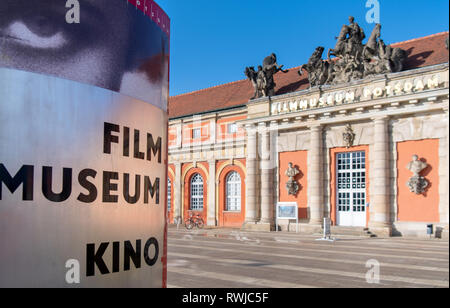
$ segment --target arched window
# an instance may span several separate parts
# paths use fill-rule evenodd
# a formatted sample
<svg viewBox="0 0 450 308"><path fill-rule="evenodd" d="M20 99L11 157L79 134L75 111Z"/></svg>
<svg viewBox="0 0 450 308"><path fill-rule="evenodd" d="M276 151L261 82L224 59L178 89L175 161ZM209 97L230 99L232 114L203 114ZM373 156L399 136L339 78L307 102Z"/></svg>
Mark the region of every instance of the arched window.
<svg viewBox="0 0 450 308"><path fill-rule="evenodd" d="M241 211L241 178L238 172L233 171L228 174L226 180L226 211Z"/></svg>
<svg viewBox="0 0 450 308"><path fill-rule="evenodd" d="M201 175L197 173L192 177L190 185L191 190L190 191L191 195L190 210L200 211L203 210L204 205L203 194L204 190L203 189L203 179Z"/></svg>
<svg viewBox="0 0 450 308"><path fill-rule="evenodd" d="M167 192L167 196L168 208L169 212L171 208L171 194L172 190L171 183L170 179L168 179Z"/></svg>

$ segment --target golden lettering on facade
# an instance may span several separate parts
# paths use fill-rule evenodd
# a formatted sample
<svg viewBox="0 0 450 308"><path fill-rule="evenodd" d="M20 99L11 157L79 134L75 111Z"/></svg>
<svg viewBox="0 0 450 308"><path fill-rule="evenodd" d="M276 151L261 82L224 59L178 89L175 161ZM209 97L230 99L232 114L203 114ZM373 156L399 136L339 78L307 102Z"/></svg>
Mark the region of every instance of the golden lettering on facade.
<svg viewBox="0 0 450 308"><path fill-rule="evenodd" d="M399 81L383 87L364 87L361 92L355 90L335 92L325 94L318 98L308 98L287 102L278 102L272 103L271 110L272 115L295 112L324 107L328 107L346 103L346 104L364 100L375 99L406 94L421 92L427 89L434 89L439 87L441 83L438 75L433 75L415 80L411 79L403 81ZM356 93L363 93L360 97L356 97Z"/></svg>

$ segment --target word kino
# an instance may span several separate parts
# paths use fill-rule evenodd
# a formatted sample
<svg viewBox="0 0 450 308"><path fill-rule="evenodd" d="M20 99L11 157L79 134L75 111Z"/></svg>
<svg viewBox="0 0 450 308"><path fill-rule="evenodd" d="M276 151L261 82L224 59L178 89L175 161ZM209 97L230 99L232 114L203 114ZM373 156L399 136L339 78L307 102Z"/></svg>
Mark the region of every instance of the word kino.
<svg viewBox="0 0 450 308"><path fill-rule="evenodd" d="M120 178L122 185L122 191L123 199L129 204L137 204L142 198L144 204L148 204L150 198L154 199L153 203L157 205L160 203L160 178L156 177L153 181L148 175L134 175L134 194L130 195L130 173L121 173L113 171L104 171L98 172L93 169L87 168L80 171L76 177L79 184L85 191L79 192L75 199L82 203L92 203L97 200L100 193L102 203L119 203L119 195L118 183ZM113 143L119 144L120 134L123 130L122 157L131 157L135 159L148 162L157 160L157 164L161 164L161 151L162 141L160 136L155 143L152 134L147 133L146 152L140 152L140 130L134 130L134 138L130 138L130 128L126 127L120 128L118 124L104 123L103 154L111 155ZM52 166L42 166L41 190L44 197L49 201L58 203L66 201L72 195L73 177L73 168L63 168L54 172ZM8 171L7 166L0 162L0 200L2 200L2 184L13 194L22 185L22 201L31 201L35 199L34 187L35 177L35 165L23 165L15 174ZM57 182L62 183L62 191L54 192L54 173L57 174ZM102 186L100 192L94 183L94 179L101 177ZM135 140L130 154L130 140Z"/></svg>
<svg viewBox="0 0 450 308"><path fill-rule="evenodd" d="M357 92L355 90L351 91L343 91L331 93L323 96L318 99L314 98L294 101L273 103L271 107L271 114L273 115L299 111L345 104L349 104L361 99L361 97L356 97ZM433 76L435 77L414 81L398 82L393 86L377 87L371 88L367 87L362 89L362 100L375 99L385 97L420 92L429 89L433 89L439 87L440 82L438 76Z"/></svg>

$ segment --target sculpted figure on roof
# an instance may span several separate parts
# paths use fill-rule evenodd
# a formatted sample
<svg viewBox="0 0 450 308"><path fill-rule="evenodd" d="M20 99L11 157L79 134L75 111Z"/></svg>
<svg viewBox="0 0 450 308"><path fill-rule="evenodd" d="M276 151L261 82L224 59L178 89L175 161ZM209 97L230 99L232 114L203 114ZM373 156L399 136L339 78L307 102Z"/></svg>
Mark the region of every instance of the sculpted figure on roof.
<svg viewBox="0 0 450 308"><path fill-rule="evenodd" d="M259 98L268 96L267 95L267 79L266 74L262 66L258 66L258 71L255 71L254 67L247 67L244 72L248 79L251 81L254 88L254 94L252 98L251 99Z"/></svg>
<svg viewBox="0 0 450 308"><path fill-rule="evenodd" d="M358 58L360 53L362 52L363 47L362 43L366 36L363 30L355 21L354 17L350 16L349 19L350 25L343 25L340 33L338 37L336 37L337 41L336 45L334 49L330 49L328 53L329 60L331 56L343 57L349 55Z"/></svg>
<svg viewBox="0 0 450 308"><path fill-rule="evenodd" d="M283 65L279 66L277 62L277 56L273 53L264 59L262 66L258 66L258 71L256 72L253 67L246 67L245 74L252 83L254 87L254 95L251 99L274 96L275 94L275 89L276 85L274 81L274 75L279 72L287 73L289 70L283 70Z"/></svg>
<svg viewBox="0 0 450 308"><path fill-rule="evenodd" d="M302 76L303 74L303 70L307 72L309 80L311 87L318 86L327 83L330 76L331 65L330 62L322 60L322 56L325 48L320 46L316 48L315 52L313 54L310 58L307 64L302 65L298 73Z"/></svg>
<svg viewBox="0 0 450 308"><path fill-rule="evenodd" d="M287 73L289 71L287 70L283 70L283 65L279 66L277 62L277 58L275 54L273 52L272 54L264 59L263 64L263 69L265 74L266 82L266 95L264 96L274 96L275 94L275 89L276 85L274 81L274 75L279 72Z"/></svg>
<svg viewBox="0 0 450 308"><path fill-rule="evenodd" d="M350 15L349 20L350 24L349 26L350 32L349 30L348 47L349 52L355 48L357 49L362 48L363 43L362 43L366 36L365 35L364 31L355 21L354 17Z"/></svg>
<svg viewBox="0 0 450 308"><path fill-rule="evenodd" d="M342 26L335 48L328 51L328 60L322 60L323 47L318 47L307 63L300 68L299 74L302 75L304 70L308 72L308 77L311 87L339 84L361 79L372 75L383 74L402 71L407 57L406 51L386 45L381 38L381 25L377 24L374 29L365 46L362 41L366 38L364 31L355 21L354 17L350 16L349 19L350 24Z"/></svg>
<svg viewBox="0 0 450 308"><path fill-rule="evenodd" d="M267 86L268 82L266 73L262 66L258 66L257 79L257 87L259 95L258 97L266 97L267 95Z"/></svg>
<svg viewBox="0 0 450 308"><path fill-rule="evenodd" d="M406 51L399 48L394 48L390 46L387 46L381 38L381 24L376 24L376 25L363 50L364 70L364 77L372 75L402 71L404 63L407 57Z"/></svg>
<svg viewBox="0 0 450 308"><path fill-rule="evenodd" d="M250 99L254 99L260 97L258 89L257 80L257 73L254 68L255 67L246 67L245 72L244 72L248 79L251 81L254 88L254 94L252 98Z"/></svg>

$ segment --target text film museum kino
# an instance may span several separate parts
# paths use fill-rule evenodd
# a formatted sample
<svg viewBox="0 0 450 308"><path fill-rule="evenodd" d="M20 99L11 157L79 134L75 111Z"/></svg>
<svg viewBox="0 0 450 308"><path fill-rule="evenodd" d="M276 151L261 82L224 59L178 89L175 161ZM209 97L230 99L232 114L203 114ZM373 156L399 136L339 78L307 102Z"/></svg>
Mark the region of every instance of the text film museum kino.
<svg viewBox="0 0 450 308"><path fill-rule="evenodd" d="M169 164L168 197L170 222L188 217L190 212L199 212L209 226L228 227L266 231L275 230L276 206L278 202L297 202L300 233L320 233L324 217L329 217L336 231L340 229L383 236L427 236L427 225L433 224L434 236L448 238L449 221L448 138L449 73L448 32L433 35L386 46L381 37L381 25L376 25L369 37L350 17L350 25L344 25L335 47L323 58L324 47L317 47L307 64L287 70L277 64L276 55L268 56L258 68L248 67L245 71L247 79L173 97L169 101ZM282 230L296 230L295 221L280 221Z"/></svg>

